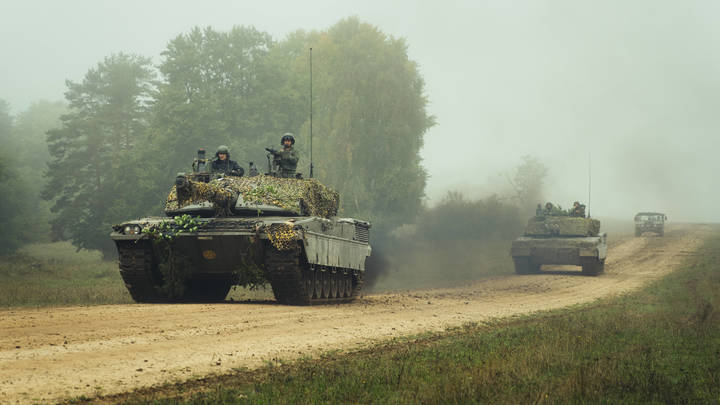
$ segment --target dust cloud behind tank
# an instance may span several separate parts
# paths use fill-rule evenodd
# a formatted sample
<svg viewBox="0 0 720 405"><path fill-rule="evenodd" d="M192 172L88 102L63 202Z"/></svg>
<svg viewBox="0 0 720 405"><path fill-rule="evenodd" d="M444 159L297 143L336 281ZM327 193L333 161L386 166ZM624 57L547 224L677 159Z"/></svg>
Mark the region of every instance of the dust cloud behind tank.
<svg viewBox="0 0 720 405"><path fill-rule="evenodd" d="M283 304L301 305L350 301L357 296L362 286L366 260L370 255L369 222L350 218L338 218L339 194L314 179L278 178L271 172L250 177L230 176L211 173L203 155L199 154L193 164L193 173L179 173L166 198L166 217L148 217L115 225L111 237L115 242L120 256L120 273L133 299L139 302L222 301L233 285L253 286L269 282L276 299Z"/></svg>
<svg viewBox="0 0 720 405"><path fill-rule="evenodd" d="M528 274L541 273L541 265L570 265L581 266L583 274L594 276L603 273L607 249L606 234L600 232L600 221L596 219L561 215L545 215L539 214L529 219L525 229L524 235L513 241L510 252L514 262L516 274Z"/></svg>

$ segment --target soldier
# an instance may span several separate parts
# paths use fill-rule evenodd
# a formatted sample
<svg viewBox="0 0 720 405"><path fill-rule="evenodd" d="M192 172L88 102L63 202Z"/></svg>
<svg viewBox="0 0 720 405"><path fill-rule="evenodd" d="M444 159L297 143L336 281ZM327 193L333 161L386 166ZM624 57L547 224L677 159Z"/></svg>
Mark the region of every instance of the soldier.
<svg viewBox="0 0 720 405"><path fill-rule="evenodd" d="M548 216L553 215L554 211L554 207L552 203L551 202L547 202L543 211L544 216Z"/></svg>
<svg viewBox="0 0 720 405"><path fill-rule="evenodd" d="M536 212L535 215L539 217L539 216L543 216L543 212L542 205L539 203L538 203L536 208Z"/></svg>
<svg viewBox="0 0 720 405"><path fill-rule="evenodd" d="M223 173L228 175L237 176L243 176L244 170L236 161L230 160L230 156L228 146L222 145L218 147L215 155L216 157L211 164L211 173Z"/></svg>
<svg viewBox="0 0 720 405"><path fill-rule="evenodd" d="M282 150L278 151L270 148L266 148L274 157L274 161L277 163L279 170L278 176L282 178L294 178L297 165L299 158L294 150L293 146L296 141L291 133L285 133L281 139Z"/></svg>
<svg viewBox="0 0 720 405"><path fill-rule="evenodd" d="M572 208L570 209L569 216L574 217L580 217L584 218L585 216L585 205L581 204L577 201L575 201Z"/></svg>

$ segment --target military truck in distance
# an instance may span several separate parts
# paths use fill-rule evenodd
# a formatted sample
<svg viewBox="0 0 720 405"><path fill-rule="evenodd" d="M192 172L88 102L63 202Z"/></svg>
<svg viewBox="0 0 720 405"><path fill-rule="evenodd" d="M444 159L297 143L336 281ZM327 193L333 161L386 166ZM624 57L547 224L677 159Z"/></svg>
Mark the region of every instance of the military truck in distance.
<svg viewBox="0 0 720 405"><path fill-rule="evenodd" d="M606 233L599 233L600 221L589 218L562 216L534 216L528 221L524 235L512 242L511 253L517 274L532 274L541 272L541 265L571 265L582 266L582 274L594 276L600 274L604 271L604 266L607 250Z"/></svg>
<svg viewBox="0 0 720 405"><path fill-rule="evenodd" d="M233 285L240 284L269 282L275 297L280 303L294 305L346 302L355 298L362 286L366 258L372 253L369 243L369 223L358 219L336 217L340 196L314 179L278 178L271 173L249 177L222 176L205 171L204 156L199 155L193 164L193 173L178 175L167 199L165 209L166 217L150 217L124 222L114 226L111 235L118 249L120 273L130 294L136 302L223 301Z"/></svg>
<svg viewBox="0 0 720 405"><path fill-rule="evenodd" d="M639 237L646 232L652 232L660 236L664 236L664 224L668 217L665 214L656 212L641 212L636 214L634 218L635 226L635 237Z"/></svg>

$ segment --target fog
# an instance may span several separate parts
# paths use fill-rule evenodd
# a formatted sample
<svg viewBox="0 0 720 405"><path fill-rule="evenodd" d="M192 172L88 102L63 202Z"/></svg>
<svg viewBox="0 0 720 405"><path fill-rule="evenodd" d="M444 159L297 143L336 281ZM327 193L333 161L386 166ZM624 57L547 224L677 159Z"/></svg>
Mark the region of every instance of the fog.
<svg viewBox="0 0 720 405"><path fill-rule="evenodd" d="M485 196L506 186L505 174L520 162L523 155L534 155L550 168L546 197L567 207L574 200L588 201L589 172L592 178L590 213L602 217L631 218L636 211L664 211L672 221L720 221L718 186L720 134L720 25L716 24L720 3L712 1L502 1L418 1L308 2L282 1L250 2L228 1L144 1L104 2L90 0L57 2L4 0L0 6L0 98L7 100L17 114L39 99L62 100L66 78L78 82L89 68L113 52L132 52L158 59L169 39L198 25L227 30L234 25L252 25L280 39L296 29L323 29L348 16L356 16L387 33L408 39L410 57L419 63L432 113L439 123L427 133L422 156L430 177L426 191L429 204L436 202L449 190L461 189L471 196Z"/></svg>

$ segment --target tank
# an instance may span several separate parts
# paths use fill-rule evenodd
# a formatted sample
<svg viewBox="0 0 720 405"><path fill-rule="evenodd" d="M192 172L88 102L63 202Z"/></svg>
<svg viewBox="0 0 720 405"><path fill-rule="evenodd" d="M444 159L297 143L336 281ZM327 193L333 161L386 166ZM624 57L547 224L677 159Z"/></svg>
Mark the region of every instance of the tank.
<svg viewBox="0 0 720 405"><path fill-rule="evenodd" d="M664 236L664 224L668 217L665 214L657 212L639 212L634 216L635 230L635 237L639 237L646 232L651 232L656 234L659 236Z"/></svg>
<svg viewBox="0 0 720 405"><path fill-rule="evenodd" d="M200 152L193 164L193 173L179 173L166 199L165 217L150 217L133 220L114 225L111 235L118 249L120 273L131 296L136 302L223 301L233 285L257 286L268 282L277 301L283 304L296 305L349 302L357 296L362 286L366 260L371 254L369 239L370 222L349 218L338 218L339 194L314 179L278 178L274 172L247 177L226 176L206 172L204 155Z"/></svg>
<svg viewBox="0 0 720 405"><path fill-rule="evenodd" d="M545 216L539 215L529 219L525 229L524 235L513 241L510 252L514 262L516 274L526 274L541 273L541 265L570 265L581 266L583 274L594 276L600 274L604 271L604 265L607 251L606 234L600 232L600 221L595 219L578 217L560 216Z"/></svg>

